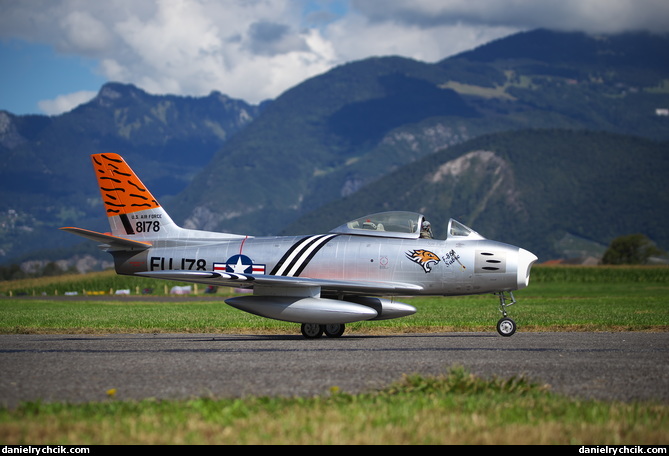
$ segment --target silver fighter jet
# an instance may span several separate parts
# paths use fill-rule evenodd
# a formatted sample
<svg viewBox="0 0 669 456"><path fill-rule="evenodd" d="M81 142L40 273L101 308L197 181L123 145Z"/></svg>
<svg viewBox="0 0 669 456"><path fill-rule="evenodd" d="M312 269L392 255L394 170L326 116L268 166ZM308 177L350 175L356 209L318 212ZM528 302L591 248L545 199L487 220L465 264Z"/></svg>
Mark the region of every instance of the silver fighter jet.
<svg viewBox="0 0 669 456"><path fill-rule="evenodd" d="M250 289L252 293L225 299L226 303L240 310L264 317L301 324L301 332L306 338L339 337L344 333L345 323L398 318L414 314L416 310L413 306L395 301L396 296L447 296L492 293L498 295L502 317L496 325L501 336L511 336L516 330L516 323L507 316L507 307L515 303L512 292L528 286L531 266L538 258L528 250L487 239L453 219L449 221L446 240L433 239L430 224L420 213L398 211L377 213L349 221L325 234L305 236L259 237L185 229L177 226L120 155L110 153L91 155L112 233L100 233L79 228L66 227L62 229L97 242L113 256L117 273L211 285Z"/></svg>

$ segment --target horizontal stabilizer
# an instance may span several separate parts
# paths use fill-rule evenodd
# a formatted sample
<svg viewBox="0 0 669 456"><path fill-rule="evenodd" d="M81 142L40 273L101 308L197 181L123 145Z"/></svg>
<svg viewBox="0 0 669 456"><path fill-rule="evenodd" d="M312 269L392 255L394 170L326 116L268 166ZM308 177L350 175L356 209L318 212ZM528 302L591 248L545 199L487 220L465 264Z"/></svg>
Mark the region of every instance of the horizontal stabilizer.
<svg viewBox="0 0 669 456"><path fill-rule="evenodd" d="M109 246L113 250L144 250L151 247L151 243L131 240L111 235L88 230L74 227L64 227L60 229Z"/></svg>

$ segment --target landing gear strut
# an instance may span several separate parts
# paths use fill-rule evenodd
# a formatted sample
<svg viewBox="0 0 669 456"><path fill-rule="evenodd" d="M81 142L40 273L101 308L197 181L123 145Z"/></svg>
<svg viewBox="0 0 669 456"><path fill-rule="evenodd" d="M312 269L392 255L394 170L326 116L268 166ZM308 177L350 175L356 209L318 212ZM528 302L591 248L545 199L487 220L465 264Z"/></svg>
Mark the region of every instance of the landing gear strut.
<svg viewBox="0 0 669 456"><path fill-rule="evenodd" d="M322 325L314 323L305 323L301 325L301 330L302 334L305 338L312 339L320 338L324 333L327 337L336 338L342 336L345 330L345 324L330 324Z"/></svg>
<svg viewBox="0 0 669 456"><path fill-rule="evenodd" d="M510 302L507 303L507 298L504 292L494 293L499 296L500 304L499 302L500 311L503 316L497 323L497 330L499 334L505 337L511 336L515 333L517 328L516 323L512 319L507 317L507 313L506 308L516 303L515 299L512 292L509 292L509 296Z"/></svg>

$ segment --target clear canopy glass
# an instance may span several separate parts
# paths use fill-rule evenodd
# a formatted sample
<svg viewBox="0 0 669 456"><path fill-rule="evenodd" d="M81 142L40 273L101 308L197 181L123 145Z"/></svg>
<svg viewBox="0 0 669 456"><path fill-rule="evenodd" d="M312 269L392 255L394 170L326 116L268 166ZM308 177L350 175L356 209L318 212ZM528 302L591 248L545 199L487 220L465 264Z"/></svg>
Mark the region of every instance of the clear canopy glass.
<svg viewBox="0 0 669 456"><path fill-rule="evenodd" d="M413 212L403 211L391 211L389 212L382 212L364 216L350 221L332 230L331 233L344 234L352 234L372 236L414 239L421 237L421 229L423 222L427 220L422 214ZM452 219L449 222L447 233L449 237L466 237L473 236L480 237L477 233L464 225Z"/></svg>

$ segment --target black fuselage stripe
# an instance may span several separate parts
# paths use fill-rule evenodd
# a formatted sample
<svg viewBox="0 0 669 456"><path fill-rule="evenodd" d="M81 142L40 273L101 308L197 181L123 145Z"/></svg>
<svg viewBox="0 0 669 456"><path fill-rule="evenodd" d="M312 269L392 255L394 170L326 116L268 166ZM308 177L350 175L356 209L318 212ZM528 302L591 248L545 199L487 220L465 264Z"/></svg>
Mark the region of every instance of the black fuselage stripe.
<svg viewBox="0 0 669 456"><path fill-rule="evenodd" d="M320 249L330 240L337 235L321 235L304 238L293 245L284 255L273 269L270 275L279 275L283 276L288 275L291 271L296 270L291 276L298 276L304 269ZM316 244L316 246L309 252L310 248Z"/></svg>
<svg viewBox="0 0 669 456"><path fill-rule="evenodd" d="M320 242L323 236L319 236L312 239L308 242L304 243L300 250L300 254L295 256L282 275L290 275L295 276L299 275L299 271L294 274L290 273L298 264L301 271L306 266L305 262L308 263L308 261L321 247L316 248L308 258L304 258L305 253L315 244L318 242Z"/></svg>
<svg viewBox="0 0 669 456"><path fill-rule="evenodd" d="M301 243L309 239L308 236L307 238L303 238L299 241L292 245L286 252L273 269L270 273L270 275L277 275L282 268L283 264L288 260L293 252L299 247Z"/></svg>
<svg viewBox="0 0 669 456"><path fill-rule="evenodd" d="M302 262L302 263L293 275L293 276L298 277L303 271L310 262L312 259L320 250L331 238L325 240L305 258Z"/></svg>

